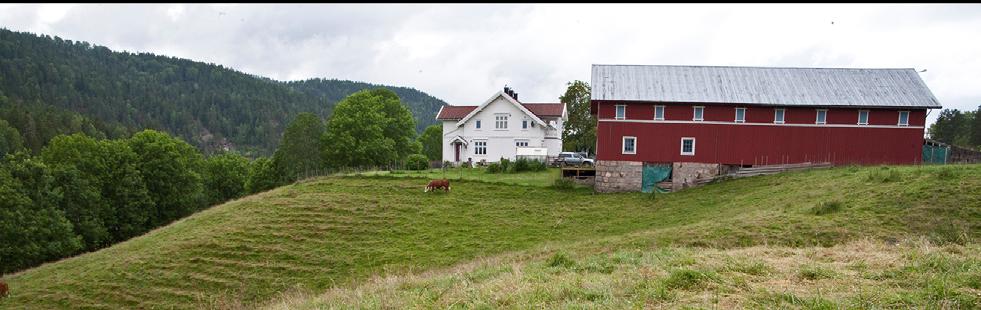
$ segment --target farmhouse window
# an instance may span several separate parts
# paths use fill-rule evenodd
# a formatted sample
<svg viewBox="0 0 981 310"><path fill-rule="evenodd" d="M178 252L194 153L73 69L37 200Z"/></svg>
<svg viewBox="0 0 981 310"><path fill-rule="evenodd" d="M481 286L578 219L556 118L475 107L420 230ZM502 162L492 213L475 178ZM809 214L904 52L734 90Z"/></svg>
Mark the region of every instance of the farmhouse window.
<svg viewBox="0 0 981 310"><path fill-rule="evenodd" d="M693 108L693 120L696 121L703 121L704 107L702 106L696 106L694 107Z"/></svg>
<svg viewBox="0 0 981 310"><path fill-rule="evenodd" d="M528 122L527 120L523 120L522 123L522 129L527 129L528 127Z"/></svg>
<svg viewBox="0 0 981 310"><path fill-rule="evenodd" d="M861 125L866 125L868 124L869 112L868 110L859 110L858 119L858 124Z"/></svg>
<svg viewBox="0 0 981 310"><path fill-rule="evenodd" d="M487 153L487 142L485 141L475 141L474 144L475 147L474 152L475 155L486 155Z"/></svg>
<svg viewBox="0 0 981 310"><path fill-rule="evenodd" d="M661 105L657 105L655 106L654 115L654 120L664 120L664 110L665 106Z"/></svg>
<svg viewBox="0 0 981 310"><path fill-rule="evenodd" d="M775 109L774 119L774 123L778 124L782 124L784 123L784 119L785 109L779 108L781 109Z"/></svg>
<svg viewBox="0 0 981 310"><path fill-rule="evenodd" d="M620 120L626 119L625 118L625 105L616 105L616 112L615 119Z"/></svg>
<svg viewBox="0 0 981 310"><path fill-rule="evenodd" d="M495 115L495 128L498 129L507 129L508 116L506 115Z"/></svg>
<svg viewBox="0 0 981 310"><path fill-rule="evenodd" d="M746 108L735 108L735 122L738 123L744 123L745 121L745 116Z"/></svg>
<svg viewBox="0 0 981 310"><path fill-rule="evenodd" d="M686 137L681 139L681 155L695 155L695 138L690 137Z"/></svg>
<svg viewBox="0 0 981 310"><path fill-rule="evenodd" d="M818 109L816 113L816 119L815 124L826 124L827 109Z"/></svg>
<svg viewBox="0 0 981 310"><path fill-rule="evenodd" d="M622 149L622 154L636 154L636 137L632 136L624 136L623 138Z"/></svg>
<svg viewBox="0 0 981 310"><path fill-rule="evenodd" d="M476 120L475 127L476 125L476 129L480 129L481 127L481 122L480 120Z"/></svg>
<svg viewBox="0 0 981 310"><path fill-rule="evenodd" d="M910 124L908 123L909 117L909 111L900 111L899 114L898 126L907 126Z"/></svg>
<svg viewBox="0 0 981 310"><path fill-rule="evenodd" d="M529 146L529 141L527 140L516 140L516 147L525 147Z"/></svg>

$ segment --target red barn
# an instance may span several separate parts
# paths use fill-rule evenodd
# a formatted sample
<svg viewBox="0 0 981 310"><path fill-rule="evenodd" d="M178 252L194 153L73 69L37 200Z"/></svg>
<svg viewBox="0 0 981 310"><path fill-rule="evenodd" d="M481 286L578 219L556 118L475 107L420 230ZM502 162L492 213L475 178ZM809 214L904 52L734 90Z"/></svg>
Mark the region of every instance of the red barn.
<svg viewBox="0 0 981 310"><path fill-rule="evenodd" d="M597 191L640 190L643 166L654 164L673 164L676 179L681 166L701 171L722 171L728 168L810 162L829 162L835 164L913 164L921 162L924 128L927 110L942 107L914 69L799 68L638 65L592 65L591 112L597 116Z"/></svg>

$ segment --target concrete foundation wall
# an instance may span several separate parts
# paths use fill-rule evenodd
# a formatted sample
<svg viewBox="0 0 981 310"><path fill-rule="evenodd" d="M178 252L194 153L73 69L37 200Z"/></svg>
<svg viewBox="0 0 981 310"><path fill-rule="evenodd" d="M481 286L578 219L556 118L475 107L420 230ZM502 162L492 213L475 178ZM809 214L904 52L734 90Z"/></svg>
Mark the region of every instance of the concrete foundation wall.
<svg viewBox="0 0 981 310"><path fill-rule="evenodd" d="M596 161L596 174L594 188L598 192L628 192L641 190L643 163L634 161L601 161Z"/></svg>

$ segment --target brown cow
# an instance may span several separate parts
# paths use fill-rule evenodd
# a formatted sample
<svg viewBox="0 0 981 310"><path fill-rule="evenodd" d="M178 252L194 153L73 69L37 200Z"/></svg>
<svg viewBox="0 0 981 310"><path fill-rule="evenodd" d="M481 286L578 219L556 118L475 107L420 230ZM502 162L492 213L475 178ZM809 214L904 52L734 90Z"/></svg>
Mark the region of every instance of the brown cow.
<svg viewBox="0 0 981 310"><path fill-rule="evenodd" d="M6 297L8 293L8 287L6 283L2 281L0 281L0 298Z"/></svg>
<svg viewBox="0 0 981 310"><path fill-rule="evenodd" d="M433 180L427 185L425 190L423 191L426 192L442 188L446 192L450 191L450 185L448 180L447 179L444 179L440 180Z"/></svg>

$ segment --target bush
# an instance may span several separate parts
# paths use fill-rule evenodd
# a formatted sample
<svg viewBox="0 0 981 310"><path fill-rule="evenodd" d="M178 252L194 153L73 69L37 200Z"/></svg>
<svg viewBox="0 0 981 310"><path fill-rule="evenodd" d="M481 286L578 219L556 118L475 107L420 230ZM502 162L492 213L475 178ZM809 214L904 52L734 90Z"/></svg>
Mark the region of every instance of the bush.
<svg viewBox="0 0 981 310"><path fill-rule="evenodd" d="M406 165L406 169L411 170L425 170L429 168L429 164L428 159L425 155L419 154L413 154L408 156Z"/></svg>
<svg viewBox="0 0 981 310"><path fill-rule="evenodd" d="M500 164L496 163L492 163L488 165L486 173L500 173L502 172L502 168Z"/></svg>
<svg viewBox="0 0 981 310"><path fill-rule="evenodd" d="M500 164L500 172L502 172L506 173L512 171L512 163L509 159L505 158L501 158L499 162Z"/></svg>
<svg viewBox="0 0 981 310"><path fill-rule="evenodd" d="M563 190L569 190L575 188L575 183L573 180L566 178L559 177L553 181L552 187L556 189Z"/></svg>
<svg viewBox="0 0 981 310"><path fill-rule="evenodd" d="M543 171L547 169L545 162L533 159L519 158L512 165L511 173L512 172L540 171Z"/></svg>

